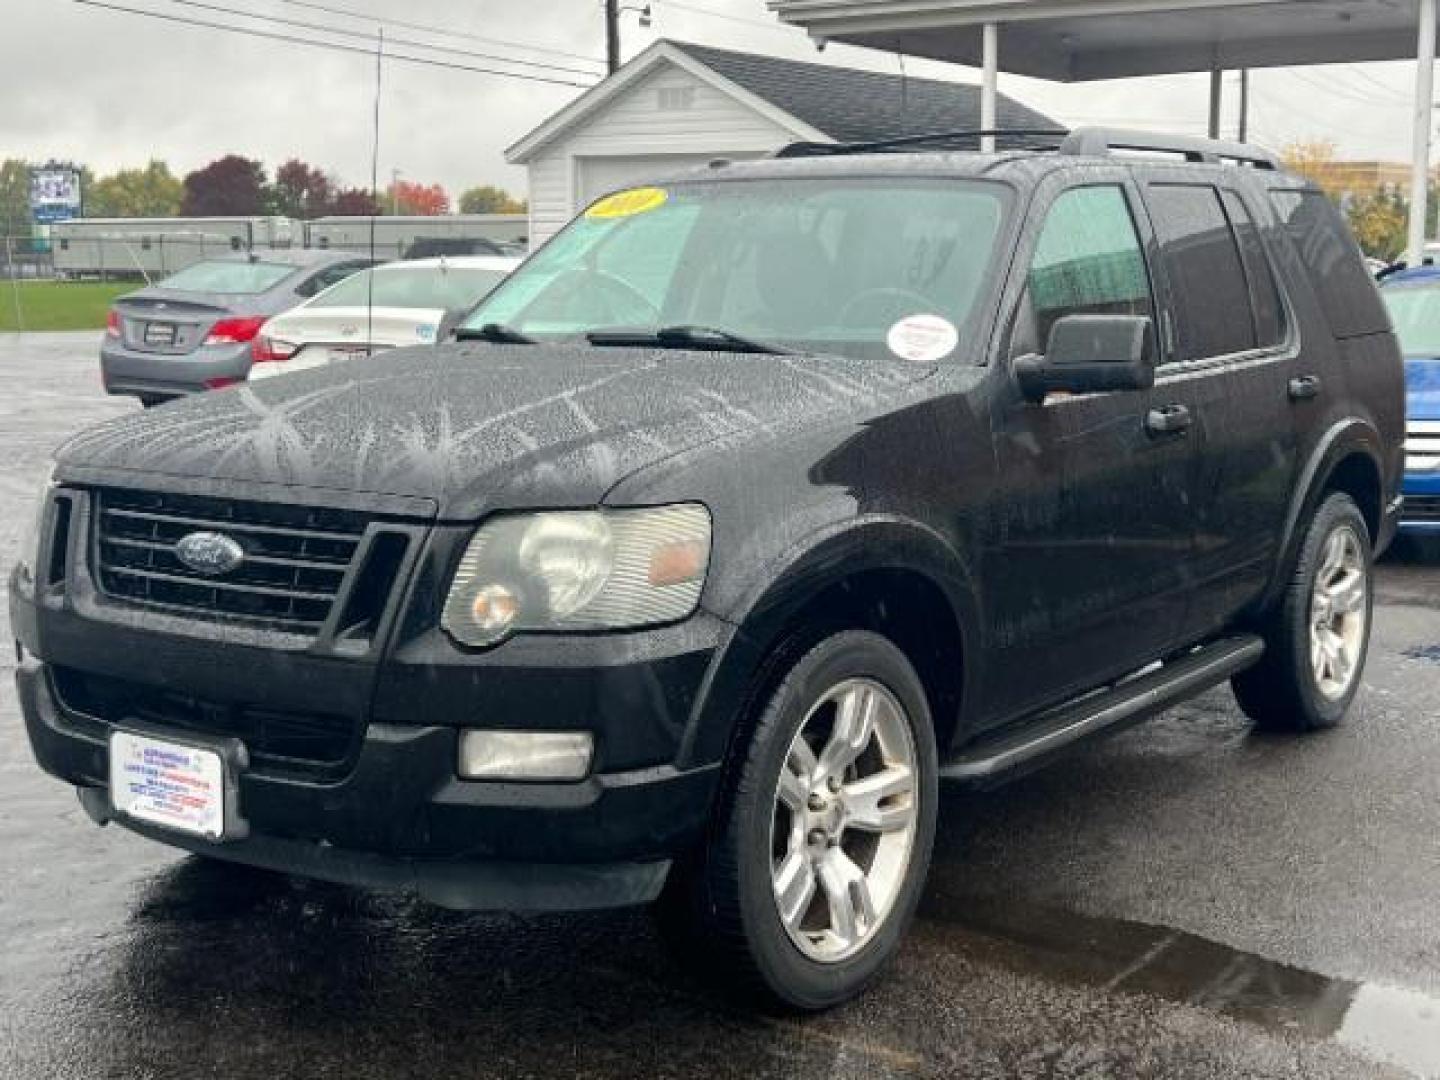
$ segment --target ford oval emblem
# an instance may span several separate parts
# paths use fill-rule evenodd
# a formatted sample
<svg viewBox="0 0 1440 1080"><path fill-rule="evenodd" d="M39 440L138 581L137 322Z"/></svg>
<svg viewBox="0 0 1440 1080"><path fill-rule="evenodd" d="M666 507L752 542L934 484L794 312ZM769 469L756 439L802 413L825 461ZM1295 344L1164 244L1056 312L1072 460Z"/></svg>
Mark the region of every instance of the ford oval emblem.
<svg viewBox="0 0 1440 1080"><path fill-rule="evenodd" d="M180 539L175 546L175 555L180 562L190 569L208 576L218 576L232 572L244 562L245 551L236 540L221 533L202 531L188 534Z"/></svg>

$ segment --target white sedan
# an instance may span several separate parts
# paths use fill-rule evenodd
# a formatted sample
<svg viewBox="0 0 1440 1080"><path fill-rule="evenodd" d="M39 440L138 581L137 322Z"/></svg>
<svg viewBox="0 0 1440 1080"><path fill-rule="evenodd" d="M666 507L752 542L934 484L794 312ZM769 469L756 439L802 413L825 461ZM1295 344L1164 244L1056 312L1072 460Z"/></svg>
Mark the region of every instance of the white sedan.
<svg viewBox="0 0 1440 1080"><path fill-rule="evenodd" d="M295 308L268 320L254 340L249 380L261 379L348 359L387 348L434 343L445 315L465 312L498 285L523 260L514 256L461 256L395 262L354 274Z"/></svg>

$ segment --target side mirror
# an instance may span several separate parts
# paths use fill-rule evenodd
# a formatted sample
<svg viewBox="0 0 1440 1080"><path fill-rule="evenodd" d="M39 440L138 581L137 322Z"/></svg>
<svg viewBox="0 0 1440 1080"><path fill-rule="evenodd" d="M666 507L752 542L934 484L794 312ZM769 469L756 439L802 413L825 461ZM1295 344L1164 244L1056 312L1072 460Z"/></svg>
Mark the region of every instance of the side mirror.
<svg viewBox="0 0 1440 1080"><path fill-rule="evenodd" d="M1053 325L1045 356L1024 356L1014 361L1014 370L1021 389L1028 401L1041 402L1053 391L1077 394L1145 390L1154 386L1155 334L1152 320L1143 316L1073 315L1062 318Z"/></svg>

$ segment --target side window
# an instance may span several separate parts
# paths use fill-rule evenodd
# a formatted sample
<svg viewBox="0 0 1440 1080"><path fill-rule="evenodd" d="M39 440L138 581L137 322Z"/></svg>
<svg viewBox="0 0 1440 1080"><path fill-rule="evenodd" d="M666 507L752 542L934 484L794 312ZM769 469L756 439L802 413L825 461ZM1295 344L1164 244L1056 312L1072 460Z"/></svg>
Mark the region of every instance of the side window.
<svg viewBox="0 0 1440 1080"><path fill-rule="evenodd" d="M1073 189L1061 195L1051 207L1041 233L1030 268L1025 297L1011 352L1040 352L1046 347L1054 323L1065 316L1080 314L1108 314L1153 317L1151 288L1141 245L1123 189L1116 184Z"/></svg>
<svg viewBox="0 0 1440 1080"><path fill-rule="evenodd" d="M1152 185L1147 194L1169 284L1176 326L1177 360L1182 362L1243 352L1256 348L1256 330L1252 319L1249 286L1242 266L1239 249L1222 207L1217 189L1208 185Z"/></svg>
<svg viewBox="0 0 1440 1080"><path fill-rule="evenodd" d="M1278 283L1258 229L1246 206L1237 194L1227 190L1222 192L1222 199L1236 237L1248 283L1254 317L1257 345L1262 349L1281 344L1285 335L1285 310Z"/></svg>
<svg viewBox="0 0 1440 1080"><path fill-rule="evenodd" d="M1274 190L1271 199L1298 253L1335 336L1342 339L1387 332L1389 322L1375 283L1366 270L1357 244L1344 221L1329 199L1319 192L1302 190Z"/></svg>

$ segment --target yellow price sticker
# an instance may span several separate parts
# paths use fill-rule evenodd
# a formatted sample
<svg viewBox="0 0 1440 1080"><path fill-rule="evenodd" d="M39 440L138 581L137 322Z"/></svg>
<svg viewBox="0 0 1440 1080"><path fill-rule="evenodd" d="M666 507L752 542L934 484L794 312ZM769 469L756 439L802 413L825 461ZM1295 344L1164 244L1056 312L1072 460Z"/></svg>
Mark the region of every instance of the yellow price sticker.
<svg viewBox="0 0 1440 1080"><path fill-rule="evenodd" d="M652 211L665 204L668 199L668 194L665 190L654 187L643 187L618 192L600 199L587 210L585 216L592 219L612 219L628 217Z"/></svg>

